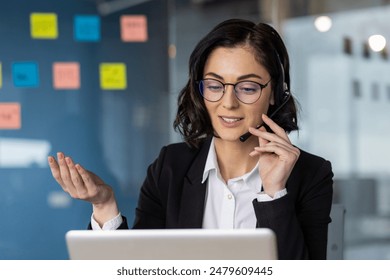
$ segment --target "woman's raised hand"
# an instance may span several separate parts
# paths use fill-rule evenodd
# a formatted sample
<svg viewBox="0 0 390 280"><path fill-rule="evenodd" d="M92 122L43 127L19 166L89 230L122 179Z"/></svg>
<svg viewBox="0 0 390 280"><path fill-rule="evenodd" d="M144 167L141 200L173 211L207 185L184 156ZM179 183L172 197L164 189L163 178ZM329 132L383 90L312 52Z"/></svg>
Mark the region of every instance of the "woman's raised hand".
<svg viewBox="0 0 390 280"><path fill-rule="evenodd" d="M263 113L262 118L265 124L267 124L274 133L267 132L264 126L258 129L250 128L249 131L259 139L259 146L254 148L250 155L259 157L259 172L262 180L264 192L272 197L276 192L285 188L287 180L290 175L293 168L300 155L300 150L291 144L286 132L271 119Z"/></svg>
<svg viewBox="0 0 390 280"><path fill-rule="evenodd" d="M52 156L48 156L48 161L52 174L55 179L65 192L67 192L72 198L79 199L92 203L94 219L101 225L119 214L119 212L113 191L111 187L105 184L103 180L93 173L85 169L79 164L75 164L72 159L61 152L57 152L57 160Z"/></svg>

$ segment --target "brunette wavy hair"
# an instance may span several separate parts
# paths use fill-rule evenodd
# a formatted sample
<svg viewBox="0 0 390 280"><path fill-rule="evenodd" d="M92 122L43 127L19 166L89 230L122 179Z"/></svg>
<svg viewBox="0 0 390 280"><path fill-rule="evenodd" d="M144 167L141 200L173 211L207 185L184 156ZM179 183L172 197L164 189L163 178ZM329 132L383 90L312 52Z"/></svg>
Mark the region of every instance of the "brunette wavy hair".
<svg viewBox="0 0 390 280"><path fill-rule="evenodd" d="M270 75L272 80L271 84L275 102L274 105L270 105L267 114L269 115L282 104L285 94L283 87L284 81L290 89L289 59L287 50L280 36L276 30L268 24L262 23L256 24L248 20L236 19L230 19L219 24L215 27L197 44L190 57L189 62L189 79L187 83L180 93L178 99L178 110L173 126L183 136L184 140L190 147L197 148L204 138L213 135L213 129L209 115L205 106L204 100L199 91L197 82L203 78L203 74L205 64L209 56L213 50L219 47L230 48L241 46L250 46L254 51L256 60L266 68ZM297 107L294 98L291 96L287 103L275 113L273 120L287 132L290 132L298 129L297 120Z"/></svg>

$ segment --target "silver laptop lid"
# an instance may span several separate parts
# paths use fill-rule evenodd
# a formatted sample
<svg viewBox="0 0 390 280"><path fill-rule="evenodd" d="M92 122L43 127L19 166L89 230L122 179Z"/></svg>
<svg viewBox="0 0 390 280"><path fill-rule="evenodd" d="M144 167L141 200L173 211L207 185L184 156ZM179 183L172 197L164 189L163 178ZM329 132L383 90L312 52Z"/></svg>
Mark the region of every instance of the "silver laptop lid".
<svg viewBox="0 0 390 280"><path fill-rule="evenodd" d="M234 259L266 259L268 260L277 259L277 251L276 238L274 232L269 229L248 229L226 230L192 229L166 229L162 230L126 230L108 231L74 230L67 232L66 237L67 246L70 259L83 259L94 260L98 259L109 260L158 260L173 259L190 260L219 259L223 260Z"/></svg>

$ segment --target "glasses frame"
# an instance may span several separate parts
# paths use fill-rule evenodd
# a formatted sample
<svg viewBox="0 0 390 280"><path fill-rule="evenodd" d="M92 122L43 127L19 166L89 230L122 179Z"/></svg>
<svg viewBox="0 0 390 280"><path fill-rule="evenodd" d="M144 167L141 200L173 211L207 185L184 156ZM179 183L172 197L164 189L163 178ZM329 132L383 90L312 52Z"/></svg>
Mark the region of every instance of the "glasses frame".
<svg viewBox="0 0 390 280"><path fill-rule="evenodd" d="M272 78L270 78L270 80L264 84L259 83L254 81L248 80L239 81L239 82L232 84L234 83L224 83L219 80L211 78L206 78L208 79L204 79L197 81L199 92L203 98L210 102L217 102L221 100L226 92L226 86L229 85L233 86L235 97L241 102L245 104L252 104L259 100L263 91L263 89L267 87L270 82L271 82ZM244 82L249 82L254 83L260 86L260 93L256 100L252 102L245 102L240 99L237 95L238 93L236 89L236 86L241 83L243 83ZM207 99L204 95L204 91L202 90L202 86L206 80L211 80L220 83L223 87L223 91L221 97L217 100L211 100Z"/></svg>

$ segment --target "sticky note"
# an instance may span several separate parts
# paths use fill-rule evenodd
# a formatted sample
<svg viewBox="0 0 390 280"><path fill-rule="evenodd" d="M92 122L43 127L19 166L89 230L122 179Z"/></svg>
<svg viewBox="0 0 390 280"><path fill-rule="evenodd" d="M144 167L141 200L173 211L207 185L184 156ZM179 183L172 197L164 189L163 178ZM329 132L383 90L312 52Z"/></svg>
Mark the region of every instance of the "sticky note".
<svg viewBox="0 0 390 280"><path fill-rule="evenodd" d="M21 127L21 107L19 103L0 103L0 129L20 129Z"/></svg>
<svg viewBox="0 0 390 280"><path fill-rule="evenodd" d="M35 39L56 39L58 36L57 18L57 14L53 13L31 13L30 16L30 25L31 37Z"/></svg>
<svg viewBox="0 0 390 280"><path fill-rule="evenodd" d="M57 63L53 63L53 87L56 89L79 89L80 87L80 64L76 62L55 62Z"/></svg>
<svg viewBox="0 0 390 280"><path fill-rule="evenodd" d="M124 15L120 17L121 33L121 37L122 41L129 42L145 42L148 40L147 23L147 17L143 15Z"/></svg>
<svg viewBox="0 0 390 280"><path fill-rule="evenodd" d="M100 66L100 84L102 89L107 90L119 90L126 89L127 87L126 69L126 65L123 63L101 63Z"/></svg>
<svg viewBox="0 0 390 280"><path fill-rule="evenodd" d="M16 87L35 87L39 86L39 81L38 64L34 62L16 62L12 64L12 73L14 85Z"/></svg>
<svg viewBox="0 0 390 280"><path fill-rule="evenodd" d="M100 27L100 18L99 16L91 15L78 15L74 17L74 37L75 41L99 41L101 37L100 32L101 34Z"/></svg>

